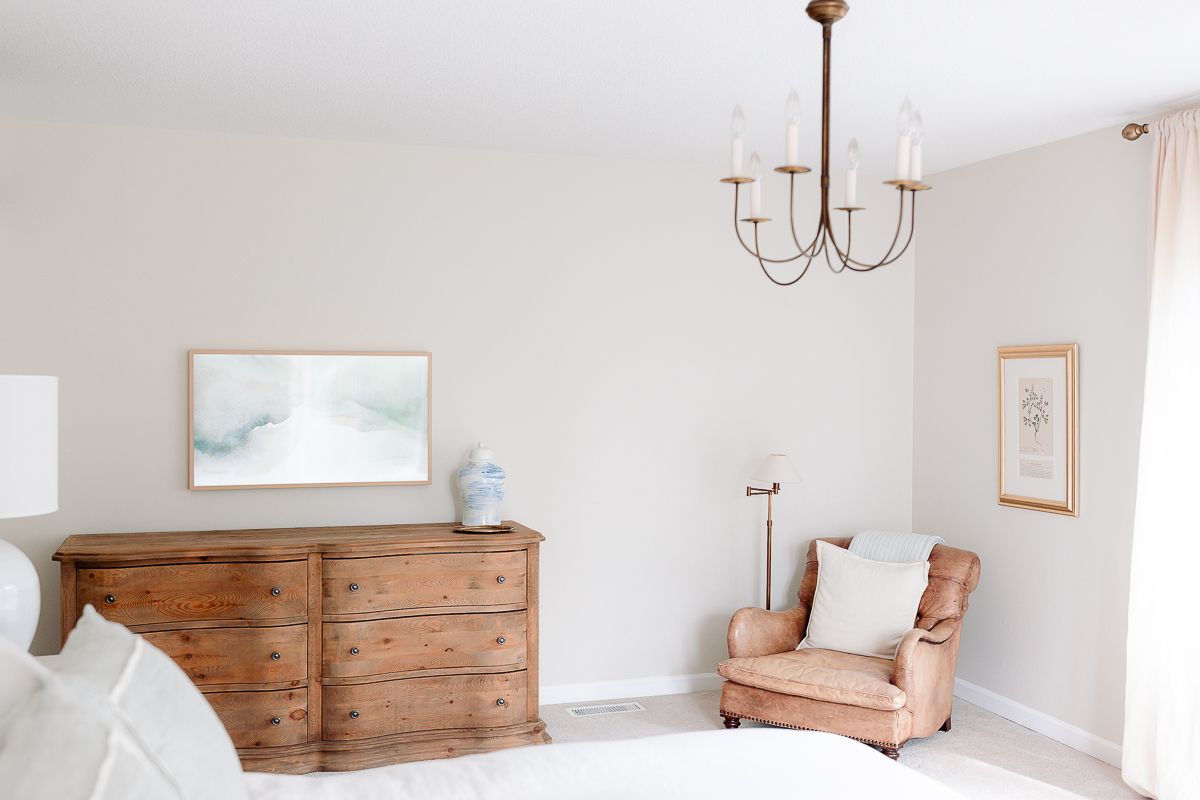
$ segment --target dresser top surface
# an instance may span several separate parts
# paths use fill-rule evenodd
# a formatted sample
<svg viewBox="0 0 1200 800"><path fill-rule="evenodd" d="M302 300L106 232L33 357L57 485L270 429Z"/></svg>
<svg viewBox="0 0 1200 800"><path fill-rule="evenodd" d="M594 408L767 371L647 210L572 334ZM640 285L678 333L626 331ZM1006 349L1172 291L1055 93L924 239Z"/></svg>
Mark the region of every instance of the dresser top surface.
<svg viewBox="0 0 1200 800"><path fill-rule="evenodd" d="M56 561L73 562L77 561L94 562L137 558L201 558L249 556L299 557L316 552L333 555L371 554L388 549L466 548L471 549L519 546L544 541L542 534L521 524L507 520L503 523L514 528L512 532L496 534L464 534L453 532L458 522L393 525L379 525L164 532L82 534L68 536L53 556Z"/></svg>

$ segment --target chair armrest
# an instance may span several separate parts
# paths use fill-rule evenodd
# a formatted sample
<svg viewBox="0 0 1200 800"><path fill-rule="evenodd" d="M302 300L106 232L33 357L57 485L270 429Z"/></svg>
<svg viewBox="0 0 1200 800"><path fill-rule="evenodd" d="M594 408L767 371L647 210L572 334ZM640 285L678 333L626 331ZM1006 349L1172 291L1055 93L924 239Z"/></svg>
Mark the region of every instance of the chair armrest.
<svg viewBox="0 0 1200 800"><path fill-rule="evenodd" d="M791 609L777 612L754 607L740 609L732 617L728 631L728 650L731 658L748 657L777 654L795 649L802 639L806 628L809 610L806 606L799 605Z"/></svg>
<svg viewBox="0 0 1200 800"><path fill-rule="evenodd" d="M952 618L940 621L930 629L915 628L907 632L902 638L895 657L892 683L908 693L913 687L913 672L920 660L921 648L942 645L952 637L959 624L959 619Z"/></svg>

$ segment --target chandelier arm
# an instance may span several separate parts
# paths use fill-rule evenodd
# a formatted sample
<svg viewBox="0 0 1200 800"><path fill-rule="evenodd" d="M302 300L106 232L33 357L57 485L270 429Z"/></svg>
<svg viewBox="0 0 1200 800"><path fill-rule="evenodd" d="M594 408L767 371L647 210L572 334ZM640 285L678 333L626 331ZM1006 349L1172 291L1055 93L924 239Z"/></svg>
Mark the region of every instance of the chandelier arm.
<svg viewBox="0 0 1200 800"><path fill-rule="evenodd" d="M826 256L826 261L828 268L835 274L839 274L848 267L847 259L843 257L840 251L838 251L838 260L841 265L835 269L830 261L827 249ZM847 240L846 253L848 255L852 247L852 225L853 213L847 214Z"/></svg>
<svg viewBox="0 0 1200 800"><path fill-rule="evenodd" d="M735 185L735 200L733 220L736 235L743 248L751 255L759 260L774 264L783 264L792 262L806 255L803 251L790 258L774 259L761 255L758 244L758 223L754 223L755 237L755 248L751 248L747 245L742 235L739 225L738 211L739 207L740 185Z"/></svg>
<svg viewBox="0 0 1200 800"><path fill-rule="evenodd" d="M890 265L900 259L908 250L912 242L915 231L915 210L916 192L910 192L911 196L910 201L910 222L908 235L902 248L893 256L871 267L867 271L882 266Z"/></svg>
<svg viewBox="0 0 1200 800"><path fill-rule="evenodd" d="M882 259L875 265L864 264L855 260L850 257L850 247L848 242L846 250L842 251L831 231L831 236L839 258L843 261L843 265L857 271L867 271L880 265L892 255L903 227L904 207L904 192L901 188L900 193L897 225L892 242Z"/></svg>
<svg viewBox="0 0 1200 800"><path fill-rule="evenodd" d="M803 268L795 278L789 281L780 281L773 277L770 273L763 258L756 255L758 261L764 275L774 284L780 286L788 286L793 285L801 280L807 272L816 253L808 257ZM754 225L755 250L759 250L758 231L758 223Z"/></svg>
<svg viewBox="0 0 1200 800"><path fill-rule="evenodd" d="M904 245L898 252L894 252L903 228L904 210L905 201L904 194L906 190L900 189L901 194L897 228L892 242L884 256L877 262L870 264L858 261L849 256L849 246L844 253L837 244L835 236L830 232L831 238L840 258L848 268L858 272L867 272L882 266L890 265L902 257L911 244L915 229L915 192L908 192L913 195L910 207L910 222L908 235Z"/></svg>
<svg viewBox="0 0 1200 800"><path fill-rule="evenodd" d="M796 173L790 173L789 178L790 183L789 190L789 223L792 239L802 255L807 254L810 259L817 255L816 246L821 237L822 231L822 227L819 221L816 233L812 241L808 247L801 246L796 230L794 200Z"/></svg>

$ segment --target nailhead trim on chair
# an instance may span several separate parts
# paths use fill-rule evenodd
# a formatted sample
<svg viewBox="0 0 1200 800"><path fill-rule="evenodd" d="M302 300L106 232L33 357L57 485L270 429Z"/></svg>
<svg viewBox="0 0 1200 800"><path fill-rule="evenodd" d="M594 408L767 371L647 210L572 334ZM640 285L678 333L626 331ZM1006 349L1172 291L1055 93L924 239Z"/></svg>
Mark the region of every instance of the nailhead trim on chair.
<svg viewBox="0 0 1200 800"><path fill-rule="evenodd" d="M718 714L725 716L735 717L740 720L750 720L778 727L816 732L831 733L817 729L777 722L756 717L743 715L721 709ZM840 734L833 734L878 747L901 748L908 740L897 743L874 740Z"/></svg>

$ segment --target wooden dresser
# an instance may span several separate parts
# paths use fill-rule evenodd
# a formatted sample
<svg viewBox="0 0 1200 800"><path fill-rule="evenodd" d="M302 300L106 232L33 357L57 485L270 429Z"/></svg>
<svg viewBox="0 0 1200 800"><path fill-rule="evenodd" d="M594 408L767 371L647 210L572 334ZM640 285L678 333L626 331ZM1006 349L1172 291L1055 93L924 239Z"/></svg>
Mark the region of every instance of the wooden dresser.
<svg viewBox="0 0 1200 800"><path fill-rule="evenodd" d="M404 761L452 756L550 740L538 708L538 574L540 533L513 522L514 532L494 535L454 534L454 524L83 535L68 536L53 558L61 562L62 634L64 640L86 604L143 636L174 659L204 693L229 731L246 770L289 772L359 769Z"/></svg>

